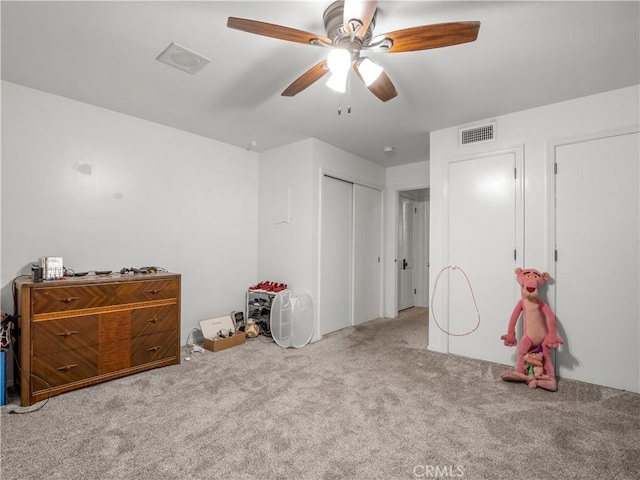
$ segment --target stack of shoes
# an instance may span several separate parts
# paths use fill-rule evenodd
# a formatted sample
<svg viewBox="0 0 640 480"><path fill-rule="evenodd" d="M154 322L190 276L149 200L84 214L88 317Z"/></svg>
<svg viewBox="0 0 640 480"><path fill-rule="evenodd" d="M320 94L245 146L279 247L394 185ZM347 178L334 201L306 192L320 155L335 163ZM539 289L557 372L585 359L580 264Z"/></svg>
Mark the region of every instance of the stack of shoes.
<svg viewBox="0 0 640 480"><path fill-rule="evenodd" d="M249 287L249 290L254 292L269 293L277 293L283 291L287 289L287 285L286 284L267 281L261 282L256 285Z"/></svg>

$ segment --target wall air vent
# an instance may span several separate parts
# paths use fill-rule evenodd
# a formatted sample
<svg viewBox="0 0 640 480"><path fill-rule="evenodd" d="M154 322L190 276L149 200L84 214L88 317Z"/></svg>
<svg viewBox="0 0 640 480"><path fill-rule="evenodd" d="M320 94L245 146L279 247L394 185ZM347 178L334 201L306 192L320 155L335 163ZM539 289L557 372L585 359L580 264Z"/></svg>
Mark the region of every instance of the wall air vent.
<svg viewBox="0 0 640 480"><path fill-rule="evenodd" d="M459 129L459 145L462 146L487 142L495 140L496 128L496 122L490 122L490 123L483 125Z"/></svg>

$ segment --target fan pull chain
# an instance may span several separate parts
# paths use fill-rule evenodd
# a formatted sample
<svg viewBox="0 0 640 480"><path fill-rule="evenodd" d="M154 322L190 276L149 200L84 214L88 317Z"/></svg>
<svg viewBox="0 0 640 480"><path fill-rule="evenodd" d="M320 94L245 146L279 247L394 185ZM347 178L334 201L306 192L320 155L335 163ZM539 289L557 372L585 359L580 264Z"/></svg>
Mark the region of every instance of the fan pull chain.
<svg viewBox="0 0 640 480"><path fill-rule="evenodd" d="M351 113L350 94L350 86L351 88L350 76L347 80L347 94L346 92L348 102L347 105L347 113L349 114ZM338 110L337 108L338 115L341 115L342 113L341 98L341 94L338 98Z"/></svg>
<svg viewBox="0 0 640 480"><path fill-rule="evenodd" d="M350 102L351 90L351 76L348 76L347 81L347 92L348 100L347 113L351 114L351 106Z"/></svg>

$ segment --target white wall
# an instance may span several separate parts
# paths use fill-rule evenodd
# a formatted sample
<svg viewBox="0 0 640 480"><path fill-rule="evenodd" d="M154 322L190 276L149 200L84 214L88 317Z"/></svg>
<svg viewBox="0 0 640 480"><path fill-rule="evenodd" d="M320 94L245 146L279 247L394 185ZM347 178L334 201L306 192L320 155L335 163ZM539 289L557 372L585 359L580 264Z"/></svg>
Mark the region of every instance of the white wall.
<svg viewBox="0 0 640 480"><path fill-rule="evenodd" d="M244 309L244 292L257 278L257 250L258 154L160 125L10 83L2 82L2 309L12 311L11 282L15 276L30 272L30 264L43 255L62 256L66 267L77 271L106 270L154 265L182 274L182 343L202 319Z"/></svg>
<svg viewBox="0 0 640 480"><path fill-rule="evenodd" d="M339 149L333 146L312 138L314 166L319 167L315 171L317 180L320 180L320 174L324 174L332 176L355 183L382 190L385 184L385 168L362 158Z"/></svg>
<svg viewBox="0 0 640 480"><path fill-rule="evenodd" d="M322 176L326 174L346 180L382 190L384 185L385 171L383 167L315 139L309 139L260 154L260 197L259 202L260 234L258 244L258 275L259 279L287 283L291 289L307 291L314 300L316 326L313 341L320 340L318 310L319 299L320 231L320 202ZM291 225L274 225L270 209L275 191L290 188L291 194Z"/></svg>
<svg viewBox="0 0 640 480"><path fill-rule="evenodd" d="M260 281L272 281L288 284L290 288L311 293L314 288L314 276L315 262L313 247L315 240L315 224L312 214L314 206L314 186L312 168L312 140L308 139L303 141L267 151L260 154L259 169L260 176L259 187L259 200L255 214L259 221L259 231L257 271ZM285 197L289 197L290 223L281 222L283 206L279 202Z"/></svg>
<svg viewBox="0 0 640 480"><path fill-rule="evenodd" d="M445 200L445 178L448 162L452 159L479 153L496 151L516 146L524 146L524 256L523 267L536 268L542 271L553 271L553 256L547 240L549 221L547 184L549 145L558 140L607 132L637 126L640 121L640 89L638 85L622 89L489 119L497 121L497 139L493 142L463 147L458 146L458 127L432 132L430 157L431 177L431 217L430 254L431 264L430 287L432 291L435 274L446 265L444 235L440 226L444 224L447 207ZM431 319L429 349L447 352L446 335L438 330ZM502 275L513 276L513 272L489 272L480 281L493 282ZM482 318L483 322L502 322L506 333L508 318L500 319ZM494 343L486 348L506 348L497 337ZM438 290L439 295L436 301L445 302L443 290ZM594 331L593 336L601 335L603 331ZM485 123L481 119L477 125Z"/></svg>
<svg viewBox="0 0 640 480"><path fill-rule="evenodd" d="M397 275L396 269L398 209L398 192L404 190L427 188L430 184L429 162L425 161L401 166L387 168L384 195L384 250L385 254L384 273L384 316L389 317L395 317L397 313L396 279Z"/></svg>

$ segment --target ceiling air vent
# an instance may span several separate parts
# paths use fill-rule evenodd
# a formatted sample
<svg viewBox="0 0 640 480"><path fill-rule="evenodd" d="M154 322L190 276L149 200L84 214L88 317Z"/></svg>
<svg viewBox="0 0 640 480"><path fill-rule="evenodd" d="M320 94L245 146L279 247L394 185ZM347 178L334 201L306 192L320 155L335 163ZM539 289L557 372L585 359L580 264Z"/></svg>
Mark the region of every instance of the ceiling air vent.
<svg viewBox="0 0 640 480"><path fill-rule="evenodd" d="M459 132L459 142L460 146L487 142L495 140L496 126L496 122L492 122L484 125L460 129Z"/></svg>
<svg viewBox="0 0 640 480"><path fill-rule="evenodd" d="M156 59L161 62L191 74L195 74L203 67L211 61L209 59L186 48L178 44L172 42Z"/></svg>

